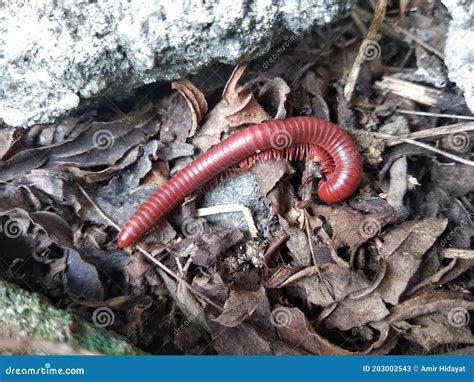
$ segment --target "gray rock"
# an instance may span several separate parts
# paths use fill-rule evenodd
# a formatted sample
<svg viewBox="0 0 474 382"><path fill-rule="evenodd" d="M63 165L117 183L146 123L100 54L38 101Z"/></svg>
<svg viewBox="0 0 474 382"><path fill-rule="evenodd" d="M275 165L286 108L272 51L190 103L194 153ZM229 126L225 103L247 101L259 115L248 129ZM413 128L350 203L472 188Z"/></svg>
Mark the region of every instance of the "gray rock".
<svg viewBox="0 0 474 382"><path fill-rule="evenodd" d="M206 193L203 199L203 203L198 205L198 207L209 207L218 205L233 204L240 204L250 209L256 225L268 215L268 209L264 201L255 178L252 174L247 172L238 176L227 178L225 182L214 188ZM239 229L243 232L248 232L248 226L242 213L224 213L205 217L210 224L220 228L234 228Z"/></svg>
<svg viewBox="0 0 474 382"><path fill-rule="evenodd" d="M472 43L474 40L474 1L470 0L465 1L455 0L443 0L443 4L446 6L452 17L450 24L445 50L445 62L449 70L449 75L450 80L456 83L458 87L463 90L467 105L474 113L474 47Z"/></svg>
<svg viewBox="0 0 474 382"><path fill-rule="evenodd" d="M327 23L348 7L349 0L297 0L293 1L221 0L210 1L192 0L167 1L163 0L99 0L95 1L55 0L0 0L0 116L8 125L23 126L48 122L79 105L80 100L106 95L112 97L129 93L134 88L159 80L171 80L193 72L213 61L233 64L241 58L253 58L266 52L275 41L287 31L298 34L317 24Z"/></svg>

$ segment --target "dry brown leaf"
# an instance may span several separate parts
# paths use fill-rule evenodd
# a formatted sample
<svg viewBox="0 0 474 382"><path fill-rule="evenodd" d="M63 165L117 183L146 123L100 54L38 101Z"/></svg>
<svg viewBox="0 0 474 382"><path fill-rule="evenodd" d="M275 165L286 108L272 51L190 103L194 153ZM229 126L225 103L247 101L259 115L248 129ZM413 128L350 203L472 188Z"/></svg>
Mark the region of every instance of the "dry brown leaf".
<svg viewBox="0 0 474 382"><path fill-rule="evenodd" d="M253 166L250 171L256 178L258 184L263 195L266 196L271 206L279 215L284 216L290 210L297 199L292 186L287 180L293 175L294 171L290 164L284 160L283 161L272 159L265 162L260 162Z"/></svg>
<svg viewBox="0 0 474 382"><path fill-rule="evenodd" d="M293 346L300 348L312 354L329 355L348 355L352 353L331 343L323 337L316 333L302 311L297 308L290 308L278 306L272 312L276 325L279 334L282 339Z"/></svg>
<svg viewBox="0 0 474 382"><path fill-rule="evenodd" d="M297 88L295 90L293 95L295 106L303 115L312 115L325 120L330 120L330 113L329 108L324 98L327 92L331 80L325 68L319 66L308 71L302 76L300 84L296 83Z"/></svg>
<svg viewBox="0 0 474 382"><path fill-rule="evenodd" d="M203 93L190 81L186 79L181 79L183 80L173 81L171 85L172 89L175 89L180 92L183 97L184 97L190 108L192 116L192 125L188 135L188 137L193 137L201 121L203 116L207 113L208 107L207 102Z"/></svg>
<svg viewBox="0 0 474 382"><path fill-rule="evenodd" d="M341 301L325 321L324 324L329 328L337 328L344 331L355 327L359 327L365 325L370 322L380 320L389 314L389 312L378 293L373 293L357 299L347 298Z"/></svg>
<svg viewBox="0 0 474 382"><path fill-rule="evenodd" d="M192 141L195 146L199 147L202 151L206 151L211 147L220 142L224 134L227 133L230 127L236 127L246 124L253 124L260 123L265 120L271 119L254 97L251 90L251 82L239 88L237 84L245 70L247 65L244 62L236 67L230 77L223 92L223 100L218 103L208 114L203 124L194 137ZM275 105L280 114L282 114L286 95L284 84L278 82L278 85L272 85L263 95L263 100L267 99L266 93L270 97L269 102ZM271 94L268 92L272 90Z"/></svg>
<svg viewBox="0 0 474 382"><path fill-rule="evenodd" d="M289 226L287 222L282 219L281 220L283 231L287 234L289 238L285 244L288 249L289 253L292 258L291 265L296 268L308 267L311 264L312 258L307 236L305 232L298 228Z"/></svg>
<svg viewBox="0 0 474 382"><path fill-rule="evenodd" d="M457 325L453 326L450 322L450 316L449 312L443 312L420 316L412 320L411 324L406 324L406 331L403 336L407 339L416 343L423 347L425 351L430 352L441 345L450 344L474 344L474 336L467 325ZM397 329L403 328L402 324L397 323ZM459 314L462 314L460 310Z"/></svg>
<svg viewBox="0 0 474 382"><path fill-rule="evenodd" d="M234 327L220 327L215 329L213 335L215 337L214 346L219 354L259 355L271 355L272 351L271 347L267 338L266 338L253 327L245 324Z"/></svg>
<svg viewBox="0 0 474 382"><path fill-rule="evenodd" d="M192 143L204 152L214 145L220 142L223 134L229 130L229 124L226 118L229 106L225 100L222 100L209 112L201 127L193 138Z"/></svg>
<svg viewBox="0 0 474 382"><path fill-rule="evenodd" d="M16 127L7 127L9 128L0 129L0 160L1 162L10 151L15 144L17 142L20 140L23 134L21 129Z"/></svg>
<svg viewBox="0 0 474 382"><path fill-rule="evenodd" d="M174 243L168 247L168 251L173 254L180 257L191 256L195 265L207 268L212 267L218 258L225 253L230 254L230 248L234 246L242 240L244 236L242 232L234 229L217 230L207 225L203 219L198 219L190 218L185 221L181 228L188 236L182 240ZM187 234L185 230L190 230ZM189 232L193 233L191 236Z"/></svg>
<svg viewBox="0 0 474 382"><path fill-rule="evenodd" d="M210 275L205 274L194 277L192 284L195 288L202 292L212 300L222 305L227 298L229 293L228 289L225 285L219 273L214 273Z"/></svg>
<svg viewBox="0 0 474 382"><path fill-rule="evenodd" d="M235 90L236 90L239 81L246 69L249 63L242 62L235 67L224 89L223 94L223 98L229 105L233 103L236 96Z"/></svg>
<svg viewBox="0 0 474 382"><path fill-rule="evenodd" d="M378 290L384 300L393 305L397 305L410 280L418 269L424 255L433 244L446 227L447 223L446 219L429 218L421 221L411 221L392 229L383 236L383 240L384 244L380 250L381 254L387 261L387 267L385 275L381 283L378 288Z"/></svg>
<svg viewBox="0 0 474 382"><path fill-rule="evenodd" d="M153 266L145 261L144 256L140 253L138 253L132 256L130 261L124 269L125 273L131 282L135 282L135 280L142 280L144 277L146 272L148 272Z"/></svg>
<svg viewBox="0 0 474 382"><path fill-rule="evenodd" d="M263 85L258 95L258 100L260 104L264 105L266 110L270 112L272 116L272 119L285 119L287 116L287 111L286 107L288 98L291 90L287 83L281 78L277 77L272 79Z"/></svg>
<svg viewBox="0 0 474 382"><path fill-rule="evenodd" d="M350 294L358 291L365 290L370 284L366 278L362 275L353 271L348 267L344 267L338 264L330 263L319 266L320 276L318 273L318 268L314 267L308 267L288 278L281 286L284 286L291 283L295 283L304 293L308 301L318 306L326 307L337 301L340 301Z"/></svg>
<svg viewBox="0 0 474 382"><path fill-rule="evenodd" d="M257 182L263 195L266 196L273 189L274 189L278 182L283 178L287 179L289 175L293 175L294 171L290 164L286 161L276 160L271 160L264 162L260 162L253 166L251 170L252 174L256 177Z"/></svg>
<svg viewBox="0 0 474 382"><path fill-rule="evenodd" d="M248 317L251 316L259 304L265 296L265 288L261 287L256 291L252 291L239 289L231 289L229 297L226 301L224 307L223 312L214 320L220 324L227 327L234 327L238 325Z"/></svg>
<svg viewBox="0 0 474 382"><path fill-rule="evenodd" d="M403 332L404 336L418 343L423 347L431 349L437 345L436 342L441 343L451 343L462 337L458 343L472 343L472 336L467 331L468 337L464 336L465 330L460 328L467 327L470 318L469 310L474 310L474 299L470 294L443 290L430 291L406 301L392 308L390 314L380 322L370 323L370 325L382 331L391 326L396 327L398 332ZM447 322L453 329L445 328ZM450 333L441 333L441 331L447 331ZM411 323L405 322L409 319Z"/></svg>
<svg viewBox="0 0 474 382"><path fill-rule="evenodd" d="M165 161L156 161L151 164L151 169L142 180L142 184L147 184L156 185L160 187L165 183L166 183L169 178L169 169Z"/></svg>
<svg viewBox="0 0 474 382"><path fill-rule="evenodd" d="M383 320L389 323L411 319L422 315L442 311L447 311L454 308L462 308L468 310L474 310L474 298L469 294L444 290L440 290L438 291L431 291L418 296L403 302L392 309L389 316Z"/></svg>
<svg viewBox="0 0 474 382"><path fill-rule="evenodd" d="M192 141L193 144L204 152L206 152L208 149L217 144L220 143L220 139L209 135L200 135L195 137ZM225 126L228 126L227 122L226 124L225 122Z"/></svg>
<svg viewBox="0 0 474 382"><path fill-rule="evenodd" d="M293 275L297 273L299 271L288 266L280 266L271 276L265 283L265 287L269 289L275 288L279 288Z"/></svg>
<svg viewBox="0 0 474 382"><path fill-rule="evenodd" d="M126 155L136 147L144 145L149 139L160 131L161 123L155 109L151 104L146 106L127 116L111 122L82 122L77 124L74 131L77 135L72 134L67 139L49 146L43 146L22 150L0 164L0 179L5 181L13 179L40 167L57 170L72 167L85 170L84 174L92 170L102 172L101 176L97 177L101 182L106 174L110 178L115 172L101 169L114 166L115 171L124 167L124 163L130 163L130 158ZM59 129L61 125L50 125Z"/></svg>
<svg viewBox="0 0 474 382"><path fill-rule="evenodd" d="M224 100L228 103L228 109L226 118L230 127L236 127L248 124L258 124L266 120L271 119L252 94L251 86L244 86L237 88L237 84L244 72L247 66L247 63L242 63L235 68L224 90L223 95Z"/></svg>
<svg viewBox="0 0 474 382"><path fill-rule="evenodd" d="M367 349L360 352L352 352L342 348L332 343L317 333L313 328L302 311L297 308L290 308L278 306L272 313L273 319L281 338L286 342L291 345L304 350L312 354L329 355L338 355L367 354L379 350L381 355L388 352L393 345L385 348L383 347L388 336L388 327L383 327L378 340L371 344Z"/></svg>
<svg viewBox="0 0 474 382"><path fill-rule="evenodd" d="M331 207L322 205L311 204L309 207L313 212L326 218L329 222L333 231L333 245L336 249L342 246L355 247L378 235L384 226L392 221L395 215L394 210L389 210L377 213L369 214L363 214L351 208L340 206Z"/></svg>

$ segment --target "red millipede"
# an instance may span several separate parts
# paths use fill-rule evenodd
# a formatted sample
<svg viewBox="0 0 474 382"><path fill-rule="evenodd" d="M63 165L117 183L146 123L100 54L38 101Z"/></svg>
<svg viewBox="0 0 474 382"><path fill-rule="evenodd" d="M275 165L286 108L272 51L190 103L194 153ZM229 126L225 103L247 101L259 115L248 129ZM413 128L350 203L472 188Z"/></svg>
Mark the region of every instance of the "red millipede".
<svg viewBox="0 0 474 382"><path fill-rule="evenodd" d="M316 159L320 161L321 170L326 177L318 183L318 195L324 202L333 203L347 199L358 187L362 174L361 160L354 143L347 133L334 124L314 117L294 117L284 120L274 120L251 126L236 133L212 148L181 170L142 204L120 231L118 238L118 247L123 248L130 246L158 221L178 205L183 199L208 182L228 167L238 164L246 170L257 161L272 158L286 158L290 160Z"/></svg>

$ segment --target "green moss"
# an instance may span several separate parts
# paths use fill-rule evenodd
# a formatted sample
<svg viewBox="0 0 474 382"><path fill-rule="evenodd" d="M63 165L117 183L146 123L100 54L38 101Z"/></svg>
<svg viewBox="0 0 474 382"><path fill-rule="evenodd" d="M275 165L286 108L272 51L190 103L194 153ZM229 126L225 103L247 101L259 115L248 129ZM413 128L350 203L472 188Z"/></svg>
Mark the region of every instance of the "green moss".
<svg viewBox="0 0 474 382"><path fill-rule="evenodd" d="M74 329L74 337L80 347L103 354L116 355L133 355L138 354L136 350L130 346L131 345L123 340L125 339L115 333L102 328L98 328L92 327L88 324L84 325L76 325Z"/></svg>
<svg viewBox="0 0 474 382"><path fill-rule="evenodd" d="M80 348L108 355L123 355L138 354L137 350L122 337L111 331L97 327L70 313L52 306L40 298L37 294L28 292L12 284L0 281L0 337L16 339L32 339L66 343L74 348Z"/></svg>

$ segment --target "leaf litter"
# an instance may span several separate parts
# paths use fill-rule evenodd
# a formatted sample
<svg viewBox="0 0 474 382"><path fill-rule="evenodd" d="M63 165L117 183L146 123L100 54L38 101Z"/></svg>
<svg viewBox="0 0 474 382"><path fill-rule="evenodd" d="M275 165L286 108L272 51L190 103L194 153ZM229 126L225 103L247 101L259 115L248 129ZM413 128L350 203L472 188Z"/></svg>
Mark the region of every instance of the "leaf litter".
<svg viewBox="0 0 474 382"><path fill-rule="evenodd" d="M449 83L439 52L444 49L446 12L436 5L396 16L396 7L376 21L378 54L354 65L365 43L363 29L344 18L324 29L325 39L314 38L323 30L299 38L272 65L261 68L266 57L231 68L215 64L215 70L228 76L227 85L201 74L184 78L137 99L95 105L95 109L62 118L53 124L34 126L27 131L5 125L0 131L0 277L42 294L53 304L93 321L97 309L109 308L114 318L109 328L127 336L137 347L154 354L436 354L467 351L473 343L473 259L446 257L447 250L473 251L473 166L461 161L472 158L472 129L450 134L450 127L463 123L454 116L436 118L440 112L465 110L458 88ZM258 238L251 238L244 232L212 226L196 213L200 203L200 193L191 196L164 221L159 222L140 243L142 249L117 249L115 224L122 225L137 206L183 166L237 130L262 121L285 118L295 115L310 115L337 122L353 136L363 157L364 173L360 189L346 201L331 206L310 198L315 190L303 184L307 172L303 163L276 160L257 164L251 169L269 211L257 220ZM418 102L428 82L433 94L456 95L451 107L431 99ZM367 27L374 14L355 6L352 15ZM440 153L402 139L425 132L422 142L441 149ZM446 132L438 136L429 132L444 125ZM402 15L405 26L391 28ZM399 37L405 33L417 35L417 40ZM336 41L329 46L319 43L323 41ZM155 262L170 270L173 277Z"/></svg>

